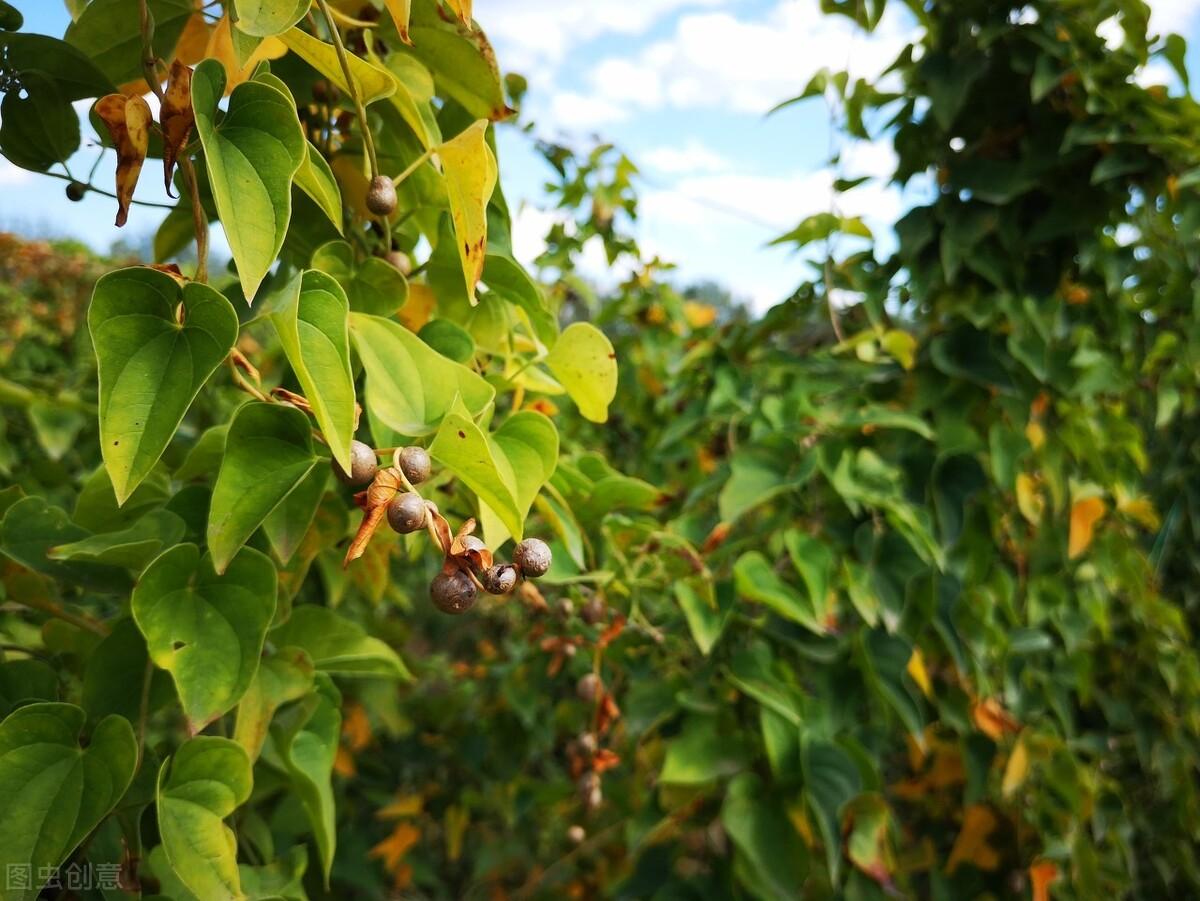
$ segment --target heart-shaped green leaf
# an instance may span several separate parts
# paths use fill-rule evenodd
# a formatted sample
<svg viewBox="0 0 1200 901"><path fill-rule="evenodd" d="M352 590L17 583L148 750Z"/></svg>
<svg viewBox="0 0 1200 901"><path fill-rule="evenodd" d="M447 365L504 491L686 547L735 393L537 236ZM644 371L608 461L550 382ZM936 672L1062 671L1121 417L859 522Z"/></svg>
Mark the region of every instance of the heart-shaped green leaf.
<svg viewBox="0 0 1200 901"><path fill-rule="evenodd" d="M553 423L539 412L523 411L509 417L500 429L489 436L478 427L459 403L446 416L429 449L431 456L451 470L495 515L507 535L497 533L484 514L485 533L490 544L500 543L509 535L519 540L523 535L524 520L538 492L553 473L557 461L558 435Z"/></svg>
<svg viewBox="0 0 1200 901"><path fill-rule="evenodd" d="M321 858L327 887L336 846L335 808L331 782L331 777L341 729L340 694L327 675L318 673L315 691L300 703L287 709L271 730L274 747L287 770L294 791L301 801L308 816Z"/></svg>
<svg viewBox="0 0 1200 901"><path fill-rule="evenodd" d="M757 551L750 551L740 557L734 567L734 577L737 590L741 596L764 604L781 616L798 623L821 635L825 631L809 598L787 583L776 573L764 555Z"/></svg>
<svg viewBox="0 0 1200 901"><path fill-rule="evenodd" d="M226 437L225 452L214 488L207 530L207 542L218 572L223 572L227 564L272 511L306 478L318 460L314 451L309 420L295 407L253 401L237 410Z"/></svg>
<svg viewBox="0 0 1200 901"><path fill-rule="evenodd" d="M116 85L141 78L143 54L138 0L92 0L67 30L65 38L68 43L82 52ZM188 20L196 10L191 0L148 0L147 6L154 23L152 44L155 56L170 59Z"/></svg>
<svg viewBox="0 0 1200 901"><path fill-rule="evenodd" d="M297 115L294 99L280 89L278 79L271 82L252 80L236 86L229 98L227 111L218 124L218 104L222 99L226 81L225 70L218 60L208 59L197 65L192 78L192 96L196 131L202 144L214 201L232 252L246 300L251 303L263 279L275 261L282 246L291 215L291 188L294 176L306 157L306 141Z"/></svg>
<svg viewBox="0 0 1200 901"><path fill-rule="evenodd" d="M119 504L123 504L158 461L202 385L232 349L238 333L237 315L225 297L205 285L190 282L185 288L164 272L141 267L119 270L98 279L88 313L88 324L97 359L99 388L99 422L102 454Z"/></svg>
<svg viewBox="0 0 1200 901"><path fill-rule="evenodd" d="M337 281L323 272L310 270L295 276L284 290L282 300L269 316L289 362L335 459L345 472L350 470L350 448L355 426L355 392L350 360L348 329L349 304L345 293Z"/></svg>
<svg viewBox="0 0 1200 901"><path fill-rule="evenodd" d="M171 547L183 538L186 528L183 519L166 510L161 509L151 511L125 530L95 535L51 548L48 555L50 559L110 565L139 571L166 547Z"/></svg>
<svg viewBox="0 0 1200 901"><path fill-rule="evenodd" d="M249 688L238 706L233 738L246 749L251 761L257 760L267 736L271 721L276 711L284 704L297 700L310 692L312 688L315 668L307 653L299 648L290 647L281 649L262 661Z"/></svg>
<svg viewBox="0 0 1200 901"><path fill-rule="evenodd" d="M507 117L512 112L507 107L494 51L483 31L465 24L456 18L445 15L438 0L417 0L412 5L409 29L412 45L398 49L415 55L432 73L439 92L453 99L473 116L498 121Z"/></svg>
<svg viewBox="0 0 1200 901"><path fill-rule="evenodd" d="M372 416L401 435L420 436L434 433L459 396L469 416L477 416L493 401L495 389L474 371L437 353L417 336L397 322L375 316L353 313L350 318L351 334L366 372L365 400Z"/></svg>
<svg viewBox="0 0 1200 901"><path fill-rule="evenodd" d="M6 901L32 901L48 877L115 806L131 782L137 763L137 744L131 725L121 717L109 716L96 725L86 749L80 749L79 734L85 722L85 711L73 705L57 703L35 703L17 709L0 724L0 794L5 810L0 820L0 873L10 874L19 870L32 876L27 889L11 883L0 896Z"/></svg>
<svg viewBox="0 0 1200 901"><path fill-rule="evenodd" d="M272 643L277 646L293 646L305 650L318 670L332 675L385 677L408 680L412 677L394 650L382 641L366 634L362 627L328 608L312 605L304 605L296 608L287 622L273 630L271 634Z"/></svg>
<svg viewBox="0 0 1200 901"><path fill-rule="evenodd" d="M210 556L191 544L181 544L160 555L142 575L132 597L132 615L146 640L148 652L155 665L171 673L192 734L234 707L247 690L257 670L265 636L276 607L276 572L269 558L254 549L242 549L222 576L215 573Z"/></svg>
<svg viewBox="0 0 1200 901"><path fill-rule="evenodd" d="M608 415L608 407L616 394L618 370L614 349L608 338L591 323L578 322L571 325L563 332L545 360L546 365L566 390L584 417L594 422L606 422Z"/></svg>
<svg viewBox="0 0 1200 901"><path fill-rule="evenodd" d="M244 749L234 741L219 737L201 736L185 742L172 758L165 762L159 774L157 793L157 816L162 845L171 868L188 889L199 898L226 901L244 899L237 862L237 842L233 831L222 821L248 799L252 788L252 773L249 759Z"/></svg>
<svg viewBox="0 0 1200 901"><path fill-rule="evenodd" d="M325 243L312 254L312 266L334 277L346 293L352 311L384 317L390 317L405 304L408 294L406 277L394 266L379 257L369 257L357 262L353 250L347 242L338 240Z"/></svg>
<svg viewBox="0 0 1200 901"><path fill-rule="evenodd" d="M50 505L41 497L25 497L10 506L0 524L0 552L23 566L62 581L78 583L100 591L125 593L130 585L129 575L119 568L85 561L62 561L49 557L50 550L58 546L89 539L89 532L69 520L65 511Z"/></svg>
<svg viewBox="0 0 1200 901"><path fill-rule="evenodd" d="M311 5L311 0L238 0L236 28L246 34L258 37L266 37L276 35L288 30L303 17Z"/></svg>

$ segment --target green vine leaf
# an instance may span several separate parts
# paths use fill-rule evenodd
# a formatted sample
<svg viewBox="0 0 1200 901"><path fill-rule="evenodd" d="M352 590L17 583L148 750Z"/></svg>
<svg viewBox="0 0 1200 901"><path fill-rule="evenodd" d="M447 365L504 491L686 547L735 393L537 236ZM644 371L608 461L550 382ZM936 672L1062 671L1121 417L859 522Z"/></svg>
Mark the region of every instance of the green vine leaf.
<svg viewBox="0 0 1200 901"><path fill-rule="evenodd" d="M142 78L142 40L138 0L92 0L67 30L65 40L85 55L116 86ZM169 60L188 20L196 10L191 0L148 0L148 7L154 22L152 46L157 57Z"/></svg>
<svg viewBox="0 0 1200 901"><path fill-rule="evenodd" d="M51 548L48 555L51 559L109 565L140 571L166 547L170 547L182 540L187 526L181 518L167 510L160 509L149 512L127 529L92 536Z"/></svg>
<svg viewBox="0 0 1200 901"><path fill-rule="evenodd" d="M322 41L298 28L292 28L279 37L289 49L333 83L343 92L348 92L348 85L334 46ZM396 89L395 81L389 72L351 53L347 58L357 94L365 105L392 95Z"/></svg>
<svg viewBox="0 0 1200 901"><path fill-rule="evenodd" d="M349 304L345 293L335 279L321 271L309 270L294 277L284 290L284 300L272 310L270 317L288 360L335 459L345 472L350 470L350 448L355 427L355 391L350 359L348 328Z"/></svg>
<svg viewBox="0 0 1200 901"><path fill-rule="evenodd" d="M123 504L150 472L169 443L197 393L233 347L238 331L237 316L229 302L219 293L202 284L190 283L182 287L170 275L148 268L128 268L104 275L96 284L87 318L98 367L101 452L119 504Z"/></svg>
<svg viewBox="0 0 1200 901"><path fill-rule="evenodd" d="M280 89L281 82L252 80L238 85L229 97L227 112L218 122L218 105L225 91L226 72L218 60L206 59L196 67L192 80L192 99L195 115L195 128L201 142L216 210L227 235L246 301L251 304L262 281L280 252L291 217L291 188L295 174L307 157L306 142L296 111L294 99Z"/></svg>
<svg viewBox="0 0 1200 901"><path fill-rule="evenodd" d="M299 797L312 826L321 860L327 888L336 847L335 805L331 782L332 771L338 748L342 720L340 711L341 695L328 676L322 673L317 676L315 691L300 703L288 709L271 729L274 746L288 773L294 790Z"/></svg>
<svg viewBox="0 0 1200 901"><path fill-rule="evenodd" d="M258 37L268 37L283 33L300 21L311 6L311 0L238 0L236 28L246 34Z"/></svg>
<svg viewBox="0 0 1200 901"><path fill-rule="evenodd" d="M296 608L288 621L271 632L271 641L277 646L294 646L307 652L317 670L331 675L372 677L411 680L411 675L395 651L384 642L367 634L358 624L327 608L313 605L304 605Z"/></svg>
<svg viewBox="0 0 1200 901"><path fill-rule="evenodd" d="M131 782L137 765L138 747L131 725L124 719L113 715L101 720L92 733L86 749L80 748L79 735L85 723L85 711L71 704L37 703L18 708L0 724L0 795L4 800L4 816L0 818L0 872L11 875L17 869L33 874L26 889L10 882L3 894L4 901L33 901L50 875L117 804Z"/></svg>
<svg viewBox="0 0 1200 901"><path fill-rule="evenodd" d="M495 398L495 389L474 371L439 354L413 333L398 323L381 317L352 313L350 319L351 334L366 373L365 400L371 415L396 432L406 436L423 436L435 431L459 396L470 416L479 415Z"/></svg>
<svg viewBox="0 0 1200 901"><path fill-rule="evenodd" d="M41 497L25 497L10 506L0 524L0 552L22 566L64 582L77 583L99 591L117 593L127 592L130 584L129 575L121 569L92 562L58 560L48 556L52 549L63 545L86 540L91 536L87 530L70 521L65 511L50 505Z"/></svg>
<svg viewBox="0 0 1200 901"><path fill-rule="evenodd" d="M240 901L244 898L237 862L237 841L233 831L222 821L249 798L252 787L252 774L249 758L241 746L226 738L201 736L184 743L172 758L166 761L159 773L156 806L163 849L171 868L187 889L201 899Z"/></svg>
<svg viewBox="0 0 1200 901"><path fill-rule="evenodd" d="M558 338L545 361L547 367L565 389L584 417L594 422L607 422L608 408L616 395L618 372L615 352L609 338L591 323L578 322L569 326Z"/></svg>
<svg viewBox="0 0 1200 901"><path fill-rule="evenodd" d="M247 691L238 705L233 738L245 748L252 762L258 759L269 732L270 723L276 712L283 705L302 698L312 690L315 668L311 659L303 649L291 647L281 649L262 661Z"/></svg>
<svg viewBox="0 0 1200 901"><path fill-rule="evenodd" d="M509 417L500 429L489 435L479 428L462 405L458 404L446 416L429 449L431 456L451 470L487 506L483 520L489 543L494 546L509 536L519 540L523 537L524 521L537 494L552 474L557 463L558 435L553 423L541 413L523 411ZM499 528L489 525L487 511L495 515Z"/></svg>
<svg viewBox="0 0 1200 901"><path fill-rule="evenodd" d="M295 176L295 184L311 198L335 227L339 233L343 233L343 205L340 191L330 166L318 149L310 142L306 142L305 158Z"/></svg>
<svg viewBox="0 0 1200 901"><path fill-rule="evenodd" d="M134 618L146 640L148 652L154 664L172 675L192 735L235 706L247 690L257 670L265 638L276 607L276 571L268 557L252 549L241 550L222 575L214 570L211 557L192 544L181 544L160 555L142 575L134 591L131 604Z"/></svg>
<svg viewBox="0 0 1200 901"><path fill-rule="evenodd" d="M334 240L321 246L312 254L312 267L326 273L336 279L346 293L352 311L389 318L404 305L408 295L408 284L400 270L383 259L371 256L356 262L353 250L346 241Z"/></svg>
<svg viewBox="0 0 1200 901"><path fill-rule="evenodd" d="M252 401L237 410L226 437L225 452L214 487L207 529L207 541L217 572L223 572L231 559L269 515L308 475L318 461L313 445L311 427L306 416L296 407Z"/></svg>

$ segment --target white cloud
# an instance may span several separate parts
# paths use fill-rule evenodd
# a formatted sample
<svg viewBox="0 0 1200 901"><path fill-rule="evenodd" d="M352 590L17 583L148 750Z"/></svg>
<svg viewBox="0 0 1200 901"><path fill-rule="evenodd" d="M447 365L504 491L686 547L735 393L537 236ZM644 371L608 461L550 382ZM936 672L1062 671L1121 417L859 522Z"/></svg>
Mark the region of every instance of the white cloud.
<svg viewBox="0 0 1200 901"><path fill-rule="evenodd" d="M1149 30L1150 34L1187 33L1192 25L1200 18L1200 0L1147 0L1151 10Z"/></svg>
<svg viewBox="0 0 1200 901"><path fill-rule="evenodd" d="M535 79L549 65L553 66L563 61L574 47L606 34L641 35L665 16L683 9L724 5L728 0L604 0L600 3L581 0L495 0L489 7L487 23L489 36L496 45L503 65Z"/></svg>
<svg viewBox="0 0 1200 901"><path fill-rule="evenodd" d="M553 95L546 111L537 113L535 118L556 129L565 129L578 132L621 121L628 117L628 109L606 98L569 91L563 91Z"/></svg>
<svg viewBox="0 0 1200 901"><path fill-rule="evenodd" d="M681 146L661 146L638 154L636 160L663 174L683 174L724 171L730 167L729 161L694 138L690 138Z"/></svg>
<svg viewBox="0 0 1200 901"><path fill-rule="evenodd" d="M679 18L671 38L653 43L634 56L612 56L601 61L587 76L594 97L646 110L668 106L680 108L708 107L762 114L779 100L799 93L820 68L848 69L857 76L874 77L887 67L912 36L913 27L904 12L888 13L875 32L867 36L846 18L823 14L816 3L783 0L757 19L735 16L723 11L686 14Z"/></svg>

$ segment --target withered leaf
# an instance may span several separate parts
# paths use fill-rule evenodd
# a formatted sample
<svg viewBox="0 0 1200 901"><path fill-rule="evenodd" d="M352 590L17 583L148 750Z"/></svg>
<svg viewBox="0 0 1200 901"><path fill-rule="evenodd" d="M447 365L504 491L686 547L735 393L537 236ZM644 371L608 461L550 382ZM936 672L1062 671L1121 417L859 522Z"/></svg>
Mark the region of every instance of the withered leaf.
<svg viewBox="0 0 1200 901"><path fill-rule="evenodd" d="M195 120L191 98L192 69L177 59L171 64L166 90L161 107L160 118L164 139L163 159L164 169L164 182L167 193L170 197L172 175L179 155L187 145Z"/></svg>
<svg viewBox="0 0 1200 901"><path fill-rule="evenodd" d="M152 115L149 106L141 96L128 96L118 93L99 98L94 109L108 129L117 151L116 189L118 200L118 211L115 223L119 228L126 223L130 202L149 146L149 131Z"/></svg>

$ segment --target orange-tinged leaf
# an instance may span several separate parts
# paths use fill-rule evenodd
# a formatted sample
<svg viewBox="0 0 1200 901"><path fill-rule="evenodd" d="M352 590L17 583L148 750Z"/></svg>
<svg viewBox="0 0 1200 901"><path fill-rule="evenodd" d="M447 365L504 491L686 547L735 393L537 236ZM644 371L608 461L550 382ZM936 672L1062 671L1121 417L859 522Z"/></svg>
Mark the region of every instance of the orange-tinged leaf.
<svg viewBox="0 0 1200 901"><path fill-rule="evenodd" d="M357 773L353 755L347 748L339 746L336 750L333 768L336 773L344 778L351 778Z"/></svg>
<svg viewBox="0 0 1200 901"><path fill-rule="evenodd" d="M538 398L538 399L526 405L526 408L543 414L548 417L552 417L558 414L559 409L553 402L546 398Z"/></svg>
<svg viewBox="0 0 1200 901"><path fill-rule="evenodd" d="M404 856L420 840L420 830L409 822L405 821L397 824L389 836L372 848L368 857L382 859L385 868L389 873L396 874L402 865Z"/></svg>
<svg viewBox="0 0 1200 901"><path fill-rule="evenodd" d="M222 64L226 75L225 96L231 94L233 89L250 78L258 64L265 60L276 59L286 54L288 47L277 37L268 37L263 39L245 61L244 65L239 65L238 58L233 45L232 28L227 12L211 29L203 56L217 59Z"/></svg>
<svg viewBox="0 0 1200 901"><path fill-rule="evenodd" d="M495 159L486 140L488 120L478 119L456 136L439 147L438 153L442 166L457 247L463 270L468 297L473 305L478 302L474 290L483 270L487 239L486 207L497 182L497 169Z"/></svg>
<svg viewBox="0 0 1200 901"><path fill-rule="evenodd" d="M683 310L685 318L691 328L698 329L711 325L717 318L717 309L711 305L695 301L684 301Z"/></svg>
<svg viewBox="0 0 1200 901"><path fill-rule="evenodd" d="M907 665L906 671L927 698L932 699L932 685L920 649L914 648Z"/></svg>
<svg viewBox="0 0 1200 901"><path fill-rule="evenodd" d="M846 816L850 823L849 832L846 839L846 854L858 869L881 885L887 887L892 885L893 855L888 838L890 813L887 804L880 795L872 793L857 797L849 806Z"/></svg>
<svg viewBox="0 0 1200 901"><path fill-rule="evenodd" d="M382 808L376 811L376 818L385 820L398 819L405 817L415 817L422 812L424 805L423 795L415 794L398 795L395 800Z"/></svg>
<svg viewBox="0 0 1200 901"><path fill-rule="evenodd" d="M1058 867L1054 862L1046 860L1039 860L1030 866L1029 870L1031 886L1031 901L1049 901L1050 896L1049 887L1058 877Z"/></svg>
<svg viewBox="0 0 1200 901"><path fill-rule="evenodd" d="M1070 559L1074 559L1083 554L1092 543L1095 526L1105 516L1106 506L1101 498L1092 497L1076 501L1071 507L1068 553Z"/></svg>
<svg viewBox="0 0 1200 901"><path fill-rule="evenodd" d="M117 151L116 191L118 198L118 211L115 222L118 227L123 226L127 221L130 202L149 146L149 132L152 116L149 106L141 96L128 96L118 93L99 98L94 109L109 131Z"/></svg>
<svg viewBox="0 0 1200 901"><path fill-rule="evenodd" d="M176 60L188 65L194 65L205 57L210 35L211 28L203 14L198 12L190 17L185 25L176 48L175 54Z"/></svg>
<svg viewBox="0 0 1200 901"><path fill-rule="evenodd" d="M402 41L411 45L409 34L409 23L411 8L411 0L385 0L387 9L396 27Z"/></svg>
<svg viewBox="0 0 1200 901"><path fill-rule="evenodd" d="M472 8L473 0L446 0L447 3L463 23L469 26L471 23L473 13Z"/></svg>
<svg viewBox="0 0 1200 901"><path fill-rule="evenodd" d="M406 301L397 314L400 321L409 331L418 332L430 320L432 312L436 306L436 299L434 294L427 285L419 283L410 283Z"/></svg>
<svg viewBox="0 0 1200 901"><path fill-rule="evenodd" d="M971 715L976 727L995 741L1001 740L1005 734L1016 734L1020 729L1020 724L993 697L977 702L972 706Z"/></svg>
<svg viewBox="0 0 1200 901"><path fill-rule="evenodd" d="M166 89L160 111L160 123L163 131L164 143L163 151L164 179L167 194L171 197L171 180L178 156L187 145L195 120L191 99L192 70L177 59L171 65Z"/></svg>
<svg viewBox="0 0 1200 901"><path fill-rule="evenodd" d="M370 722L365 710L360 703L352 703L347 706L342 725L342 735L347 746L354 751L361 751L371 743L372 733Z"/></svg>
<svg viewBox="0 0 1200 901"><path fill-rule="evenodd" d="M960 864L968 863L982 870L991 871L999 867L1000 859L998 852L989 845L988 839L998 825L998 819L990 807L982 804L974 804L966 809L962 828L954 843L946 868L947 873L953 873Z"/></svg>

